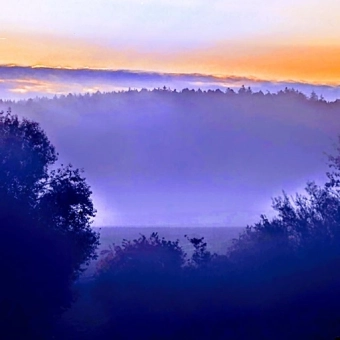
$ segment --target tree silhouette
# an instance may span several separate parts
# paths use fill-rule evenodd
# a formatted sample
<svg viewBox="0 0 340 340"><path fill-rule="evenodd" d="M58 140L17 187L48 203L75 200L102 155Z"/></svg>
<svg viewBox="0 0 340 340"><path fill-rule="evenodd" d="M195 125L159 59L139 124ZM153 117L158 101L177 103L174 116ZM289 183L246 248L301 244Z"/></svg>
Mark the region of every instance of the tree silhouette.
<svg viewBox="0 0 340 340"><path fill-rule="evenodd" d="M282 196L273 199L272 207L278 212L277 216L270 220L262 214L260 221L253 226L248 226L246 230L235 242L231 254L238 254L242 256L246 256L247 251L254 251L264 253L264 249L267 247L272 257L274 250L281 253L285 251L289 253L303 254L307 255L311 258L314 254L315 259L334 257L340 256L340 250L339 246L340 238L340 148L338 148L339 155L335 156L329 156L329 167L333 169L326 174L328 178L327 182L322 186L318 185L314 182L308 182L305 189L306 195L296 194L295 197L289 197L284 191Z"/></svg>
<svg viewBox="0 0 340 340"><path fill-rule="evenodd" d="M96 215L90 196L92 192L78 169L73 169L71 165L51 171L49 168L57 161L57 153L38 123L19 118L9 112L0 114L0 263L2 275L0 297L0 334L2 339L32 338L45 339L54 318L70 305L73 299L72 283L82 271L82 265L96 257L95 250L99 242L98 236L91 228L91 219Z"/></svg>
<svg viewBox="0 0 340 340"><path fill-rule="evenodd" d="M179 241L169 241L159 237L158 233L152 233L149 238L142 235L139 238L132 241L124 240L121 246L111 246L108 250L104 250L101 252L102 258L98 265L97 269L99 275L107 273L111 275L121 274L123 272L136 275L134 274L142 272L144 273L149 272L154 274L167 273L174 271L178 271L184 264L186 255L179 245Z"/></svg>

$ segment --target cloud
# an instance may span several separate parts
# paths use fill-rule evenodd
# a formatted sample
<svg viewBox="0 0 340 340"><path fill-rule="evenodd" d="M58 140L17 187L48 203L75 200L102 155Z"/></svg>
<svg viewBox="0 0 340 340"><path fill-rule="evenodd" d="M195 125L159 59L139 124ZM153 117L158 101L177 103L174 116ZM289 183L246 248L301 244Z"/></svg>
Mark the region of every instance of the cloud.
<svg viewBox="0 0 340 340"><path fill-rule="evenodd" d="M319 95L323 95L326 100L332 101L340 97L340 87L322 84L310 84L301 82L264 80L256 78L231 76L218 77L218 76L198 74L145 72L124 70L92 69L86 68L78 69L39 67L32 67L12 66L5 65L0 67L0 99L12 99L16 100L34 97L50 97L57 95L72 93L93 93L98 91L103 92L126 90L130 88L137 89L145 88L149 89L163 87L180 90L185 88L206 90L211 89L218 89L225 90L226 88L239 89L242 85L251 87L254 91L264 91L276 92L287 87L296 89L308 95L313 91Z"/></svg>

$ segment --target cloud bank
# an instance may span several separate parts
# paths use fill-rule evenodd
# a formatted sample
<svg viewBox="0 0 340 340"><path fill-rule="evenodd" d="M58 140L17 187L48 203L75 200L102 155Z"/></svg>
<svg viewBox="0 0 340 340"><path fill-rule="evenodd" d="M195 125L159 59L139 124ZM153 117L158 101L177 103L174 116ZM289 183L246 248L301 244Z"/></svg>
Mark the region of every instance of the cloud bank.
<svg viewBox="0 0 340 340"><path fill-rule="evenodd" d="M265 80L249 77L242 77L230 76L220 77L211 75L195 74L149 72L122 70L74 69L39 67L6 66L0 66L0 99L7 100L17 100L38 97L53 97L53 95L94 93L98 91L103 92L126 90L130 88L139 90L143 88L149 89L165 87L180 90L185 88L207 90L219 89L224 91L228 88L238 89L242 86L251 87L253 91L276 92L285 88L293 88L309 95L313 92L324 97L327 101L333 101L340 98L340 86L336 86L289 81L277 81Z"/></svg>

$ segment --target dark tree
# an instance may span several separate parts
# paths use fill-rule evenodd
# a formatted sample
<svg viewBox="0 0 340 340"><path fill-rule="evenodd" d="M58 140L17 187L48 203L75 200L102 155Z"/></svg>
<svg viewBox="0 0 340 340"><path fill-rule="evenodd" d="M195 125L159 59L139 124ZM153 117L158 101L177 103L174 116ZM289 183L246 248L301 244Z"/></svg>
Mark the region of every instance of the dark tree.
<svg viewBox="0 0 340 340"><path fill-rule="evenodd" d="M266 317L268 323L272 323L274 329L281 326L277 323L274 327L275 319L283 323L290 324L291 335L284 334L284 338L307 338L309 333L317 338L333 338L340 330L339 321L340 315L338 305L340 297L340 277L339 273L340 265L340 147L338 155L329 157L329 164L331 171L327 173L328 180L322 185L318 185L314 182L308 182L304 194L300 194L290 197L285 193L280 197L273 199L273 207L277 212L277 216L271 219L263 215L260 221L253 226L249 226L234 242L233 246L229 251L229 256L235 267L239 284L249 288L250 295L246 295L248 303L252 302L255 305L266 305L267 311Z"/></svg>
<svg viewBox="0 0 340 340"><path fill-rule="evenodd" d="M169 241L159 237L158 233L152 233L150 237L148 238L142 235L137 239L132 241L124 240L121 246L114 246L101 252L102 258L98 265L98 274L102 274L109 273L110 275L124 272L136 274L141 272L145 273L147 272L159 274L160 273L168 273L174 271L178 271L184 264L186 255L179 245L179 241Z"/></svg>
<svg viewBox="0 0 340 340"><path fill-rule="evenodd" d="M195 268L204 268L212 262L212 261L216 256L216 254L211 254L207 249L207 244L208 243L204 242L204 237L198 238L194 237L190 239L186 234L185 237L191 244L194 248L194 252L189 262L190 265Z"/></svg>
<svg viewBox="0 0 340 340"><path fill-rule="evenodd" d="M253 226L249 226L234 244L230 255L249 256L255 259L255 252L267 256L266 251L273 258L274 253L281 254L286 253L313 258L317 261L340 257L340 147L338 147L338 156L329 156L329 167L333 170L326 173L328 180L323 186L318 185L314 182L308 182L306 186L304 195L298 194L294 197L290 197L284 192L282 197L274 198L272 206L277 212L277 216L270 220L265 216L261 216L261 220Z"/></svg>
<svg viewBox="0 0 340 340"><path fill-rule="evenodd" d="M91 222L95 214L91 198L91 191L80 171L70 165L51 171L50 167L55 165L58 155L38 123L24 119L20 119L9 111L6 115L1 111L0 118L0 254L1 278L0 303L0 338L5 339L16 339L23 338L46 339L53 321L73 301L72 284L82 271L82 266L96 257L95 251L99 243L99 236L91 228Z"/></svg>

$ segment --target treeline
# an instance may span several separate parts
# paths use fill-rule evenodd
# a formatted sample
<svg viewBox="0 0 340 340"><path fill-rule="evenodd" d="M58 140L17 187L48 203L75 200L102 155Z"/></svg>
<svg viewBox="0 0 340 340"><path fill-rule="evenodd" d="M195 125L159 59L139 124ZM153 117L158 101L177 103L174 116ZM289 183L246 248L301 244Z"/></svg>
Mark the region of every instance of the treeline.
<svg viewBox="0 0 340 340"><path fill-rule="evenodd" d="M102 92L100 91L82 94L75 94L71 93L67 94L55 95L52 99L48 97L38 97L26 100L6 100L0 99L0 103L13 104L17 102L29 102L43 100L43 101L50 100L54 100L77 97L86 97L84 98L95 97L101 95L111 95L125 93L146 93L150 92L157 93L190 94L215 94L222 95L222 94L231 96L236 95L248 95L272 97L283 96L304 100L325 102L329 102L331 101L326 101L322 95L319 95L315 92L313 90L309 96L300 91L293 88L286 87L284 90L280 90L276 92L264 91L260 90L255 92L251 87L245 87L243 84L239 89L227 88L225 90L217 89L210 89L206 90L185 88L181 90L173 89L169 87L157 88L151 89L143 88L140 90L129 88L129 90L125 90L108 92ZM338 103L339 99L332 102L334 103Z"/></svg>

